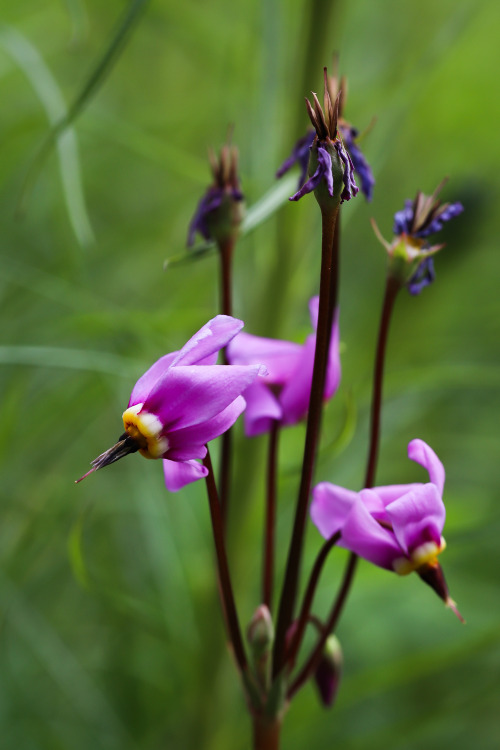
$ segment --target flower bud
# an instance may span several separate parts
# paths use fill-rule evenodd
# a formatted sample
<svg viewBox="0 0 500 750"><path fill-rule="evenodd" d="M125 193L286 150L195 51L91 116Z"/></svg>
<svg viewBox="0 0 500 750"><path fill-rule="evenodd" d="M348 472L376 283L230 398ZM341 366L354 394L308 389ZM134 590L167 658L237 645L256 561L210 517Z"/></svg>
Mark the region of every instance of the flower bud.
<svg viewBox="0 0 500 750"><path fill-rule="evenodd" d="M314 677L319 693L322 704L326 707L331 707L335 700L341 678L343 662L342 650L338 640L334 635L330 635L326 641L322 657L315 672Z"/></svg>
<svg viewBox="0 0 500 750"><path fill-rule="evenodd" d="M270 651L274 638L274 628L270 612L266 605L260 605L255 612L247 628L247 638L255 659L259 659Z"/></svg>

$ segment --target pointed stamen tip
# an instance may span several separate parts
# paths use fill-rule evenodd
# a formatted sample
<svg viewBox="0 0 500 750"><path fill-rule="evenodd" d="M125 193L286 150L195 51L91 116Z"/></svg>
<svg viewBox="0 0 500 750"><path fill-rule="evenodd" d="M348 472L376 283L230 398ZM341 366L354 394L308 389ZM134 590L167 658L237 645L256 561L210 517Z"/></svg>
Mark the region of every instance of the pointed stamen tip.
<svg viewBox="0 0 500 750"><path fill-rule="evenodd" d="M97 467L93 466L89 471L79 478L80 479L75 480L75 484L79 483L80 482L92 473L96 471Z"/></svg>
<svg viewBox="0 0 500 750"><path fill-rule="evenodd" d="M445 602L445 606L451 610L456 616L460 621L462 624L466 624L465 620L459 611L457 607L456 602L449 597L448 597Z"/></svg>

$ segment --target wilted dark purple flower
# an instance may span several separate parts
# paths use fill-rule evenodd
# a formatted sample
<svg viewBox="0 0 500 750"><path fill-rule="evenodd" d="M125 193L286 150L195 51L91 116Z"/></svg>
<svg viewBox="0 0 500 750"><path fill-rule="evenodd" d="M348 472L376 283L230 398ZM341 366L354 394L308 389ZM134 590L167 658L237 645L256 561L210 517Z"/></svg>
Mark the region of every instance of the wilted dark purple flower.
<svg viewBox="0 0 500 750"><path fill-rule="evenodd" d="M413 201L407 200L403 209L395 213L393 231L396 236L390 244L383 238L374 221L372 222L376 235L386 249L389 257L389 273L396 277L402 285L406 285L411 295L417 295L434 280L435 274L432 256L445 245L431 245L427 238L443 228L444 223L461 214L464 209L461 203L441 203L437 196L445 182L442 182L430 197L419 191Z"/></svg>
<svg viewBox="0 0 500 750"><path fill-rule="evenodd" d="M197 232L207 241L212 240L223 240L229 235L237 231L243 217L243 203L244 197L240 187L238 172L238 152L234 146L225 145L221 151L219 161L211 149L209 155L214 184L210 186L199 202L193 218L190 223L187 242L188 246L192 246Z"/></svg>
<svg viewBox="0 0 500 750"><path fill-rule="evenodd" d="M434 263L432 257L426 257L420 264L412 277L407 281L407 288L411 295L418 295L423 289L434 281L435 277Z"/></svg>
<svg viewBox="0 0 500 750"><path fill-rule="evenodd" d="M327 76L325 85L328 87L329 97L332 103L339 97L338 127L348 153L351 158L354 171L358 174L361 181L361 189L368 201L371 201L375 182L372 171L356 141L360 132L343 118L343 108L345 101L346 80L343 78L339 84L336 74L332 76ZM314 131L308 131L305 136L298 140L291 153L277 172L275 176L280 177L296 163L301 169L298 184L299 190L306 180L311 147L314 141L315 135ZM299 198L294 196L295 200Z"/></svg>
<svg viewBox="0 0 500 750"><path fill-rule="evenodd" d="M241 394L263 370L258 364L241 366L215 364L219 352L241 329L244 323L229 316L219 315L205 325L178 351L163 356L138 380L132 391L127 408L123 414L124 431L116 445L92 461L92 468L85 476L118 460L131 453L139 451L146 458L163 460L166 485L170 491L175 491L190 483L207 475L207 469L197 461L207 455L206 443L222 434L232 426L246 406Z"/></svg>
<svg viewBox="0 0 500 750"><path fill-rule="evenodd" d="M355 172L358 174L361 182L361 189L367 200L371 202L373 194L373 189L375 182L372 171L361 150L354 140L358 137L358 130L341 119L339 122L339 128L345 142L346 148L351 157Z"/></svg>
<svg viewBox="0 0 500 750"><path fill-rule="evenodd" d="M306 105L308 113L316 134L309 149L310 154L308 167L310 178L289 200L296 201L308 193L314 192L319 203L325 205L334 200L333 205L349 200L357 194L358 188L354 179L354 169L352 161L339 134L338 127L338 119L340 92L334 102L329 91L327 71L325 67L324 72L324 106L322 107L316 94L313 92L313 105L306 98ZM293 163L294 153L280 170L280 174L284 173L286 167ZM303 139L300 152L301 158L305 158L305 140Z"/></svg>
<svg viewBox="0 0 500 750"><path fill-rule="evenodd" d="M310 153L310 149L315 137L315 130L309 130L306 134L296 142L291 154L283 163L276 173L276 178L281 178L296 162L300 168L300 173L298 183L298 189L302 186L306 180Z"/></svg>

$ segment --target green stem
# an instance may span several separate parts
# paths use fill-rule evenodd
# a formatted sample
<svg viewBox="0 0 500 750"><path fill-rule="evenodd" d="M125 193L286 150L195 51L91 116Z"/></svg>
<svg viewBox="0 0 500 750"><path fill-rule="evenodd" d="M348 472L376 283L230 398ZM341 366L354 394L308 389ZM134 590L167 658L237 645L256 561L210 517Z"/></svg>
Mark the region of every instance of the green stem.
<svg viewBox="0 0 500 750"><path fill-rule="evenodd" d="M261 714L253 716L253 750L279 750L282 720L276 717L270 718Z"/></svg>

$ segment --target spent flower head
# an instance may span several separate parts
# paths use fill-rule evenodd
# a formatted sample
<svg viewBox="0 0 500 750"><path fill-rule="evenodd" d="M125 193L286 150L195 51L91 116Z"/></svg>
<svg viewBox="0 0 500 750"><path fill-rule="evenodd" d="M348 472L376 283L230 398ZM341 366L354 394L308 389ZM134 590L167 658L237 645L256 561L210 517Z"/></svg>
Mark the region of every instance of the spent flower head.
<svg viewBox="0 0 500 750"><path fill-rule="evenodd" d="M123 414L124 431L115 445L92 461L92 468L82 479L91 473L137 451L148 459L163 459L166 486L171 491L176 491L189 483L208 475L208 470L197 460L205 458L207 451L206 444L230 428L245 408L245 401L241 395L263 370L259 364L237 366L216 364L218 353L242 328L243 322L229 316L219 315L205 325L178 351L165 355L156 362L139 378L132 391L127 408Z"/></svg>
<svg viewBox="0 0 500 750"><path fill-rule="evenodd" d="M407 200L403 209L395 214L393 230L395 237L390 244L382 236L373 218L372 223L376 236L386 249L389 257L389 274L398 280L402 285L406 285L410 293L414 295L418 294L435 279L435 274L432 256L445 246L443 244L431 245L427 237L440 231L445 223L463 212L463 207L460 202L450 203L441 203L437 196L447 180L441 182L432 195L428 196L418 190L414 200Z"/></svg>
<svg viewBox="0 0 500 750"><path fill-rule="evenodd" d="M339 106L341 97L340 91L333 101L330 92L326 67L324 73L324 88L323 107L318 99L317 94L313 92L313 104L306 97L306 106L308 114L316 134L311 144L308 168L309 179L305 183L289 200L296 201L308 193L313 192L321 208L336 206L344 201L349 200L357 194L358 188L354 179L354 168L351 158L346 150L338 129Z"/></svg>
<svg viewBox="0 0 500 750"><path fill-rule="evenodd" d="M213 182L199 202L189 228L187 244L192 247L197 232L207 241L213 240L220 244L236 239L244 213L244 197L240 187L240 182L238 172L238 152L235 146L226 143L222 148L218 160L213 149L209 149L209 159L213 178Z"/></svg>
<svg viewBox="0 0 500 750"><path fill-rule="evenodd" d="M444 550L446 545L442 534L445 518L445 507L442 499L445 477L444 467L434 451L423 440L415 439L408 444L408 457L426 468L429 474L430 482L377 487L356 492L325 482L314 487L311 509L311 518L323 537L327 539L341 531L339 544L378 566L402 575L416 571L423 580L431 586L450 609L462 620L455 603L450 597L437 556Z"/></svg>
<svg viewBox="0 0 500 750"><path fill-rule="evenodd" d="M367 199L371 201L375 182L371 169L357 143L359 131L350 124L343 116L343 110L345 103L347 88L347 82L344 76L339 83L336 71L333 76L326 76L325 86L327 89L330 102L338 102L338 109L337 126L355 171L359 176L361 183L361 189ZM310 151L317 134L316 124L313 120L314 130L309 130L295 145L291 154L277 171L276 176L280 177L284 174L296 163L300 166L300 174L298 184L299 189L303 186L306 180L309 161Z"/></svg>

